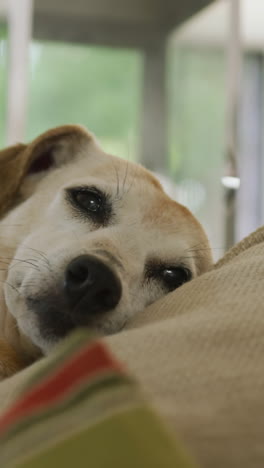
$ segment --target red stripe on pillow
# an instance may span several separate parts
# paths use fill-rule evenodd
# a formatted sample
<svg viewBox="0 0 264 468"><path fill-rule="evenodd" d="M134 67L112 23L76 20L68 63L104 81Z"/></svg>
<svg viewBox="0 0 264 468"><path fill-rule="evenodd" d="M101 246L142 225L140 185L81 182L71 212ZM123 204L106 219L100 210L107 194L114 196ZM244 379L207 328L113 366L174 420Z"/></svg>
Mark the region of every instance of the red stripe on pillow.
<svg viewBox="0 0 264 468"><path fill-rule="evenodd" d="M104 372L115 371L122 373L122 368L112 357L101 343L97 342L82 349L61 367L53 372L52 375L48 375L41 383L35 386L29 391L0 418L0 432L3 432L9 426L24 416L32 413L36 410L42 409L57 401L63 396L68 393L83 380L88 378L91 379L97 375Z"/></svg>

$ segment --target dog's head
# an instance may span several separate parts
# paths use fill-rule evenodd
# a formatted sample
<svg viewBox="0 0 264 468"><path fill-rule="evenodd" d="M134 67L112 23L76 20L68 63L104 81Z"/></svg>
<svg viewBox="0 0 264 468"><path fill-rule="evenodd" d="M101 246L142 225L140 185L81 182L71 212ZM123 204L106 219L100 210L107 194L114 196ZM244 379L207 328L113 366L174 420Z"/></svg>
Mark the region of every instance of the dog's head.
<svg viewBox="0 0 264 468"><path fill-rule="evenodd" d="M65 126L46 133L22 151L30 153L31 164L27 169L28 174L20 191L20 201L0 223L2 265L9 264L3 273L6 313L13 316L20 332L44 352L76 326L87 326L104 334L114 333L121 329L132 316L141 311L149 304L207 270L211 263L211 255L206 235L198 222L188 210L168 197L155 177L141 166L104 153L94 138L81 127Z"/></svg>

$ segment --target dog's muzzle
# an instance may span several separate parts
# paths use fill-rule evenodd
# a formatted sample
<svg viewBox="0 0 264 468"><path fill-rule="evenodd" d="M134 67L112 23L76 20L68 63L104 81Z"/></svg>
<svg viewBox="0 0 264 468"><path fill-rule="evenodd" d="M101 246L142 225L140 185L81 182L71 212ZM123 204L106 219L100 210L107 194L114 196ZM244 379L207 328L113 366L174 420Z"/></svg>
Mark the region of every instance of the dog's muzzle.
<svg viewBox="0 0 264 468"><path fill-rule="evenodd" d="M90 255L81 255L74 259L66 266L62 283L57 284L56 288L43 295L39 294L35 296L31 296L27 298L27 307L37 316L39 332L45 338L57 338L65 336L73 329L79 326L96 326L97 323L105 320L105 313L112 311L119 304L122 293L122 289L121 282L117 275L109 266L96 256Z"/></svg>

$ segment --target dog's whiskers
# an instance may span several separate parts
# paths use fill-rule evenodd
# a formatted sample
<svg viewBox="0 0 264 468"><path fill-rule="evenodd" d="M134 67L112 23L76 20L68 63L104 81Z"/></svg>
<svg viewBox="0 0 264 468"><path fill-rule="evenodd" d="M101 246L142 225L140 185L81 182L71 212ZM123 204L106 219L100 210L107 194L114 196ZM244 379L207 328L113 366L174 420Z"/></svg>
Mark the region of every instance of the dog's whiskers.
<svg viewBox="0 0 264 468"><path fill-rule="evenodd" d="M186 255L188 256L182 256L180 257L180 261L184 259L202 259L203 257L202 255L198 256L200 255L188 255L190 256Z"/></svg>
<svg viewBox="0 0 264 468"><path fill-rule="evenodd" d="M129 163L127 160L125 173L122 186L122 194L124 197L125 191L125 186L127 179L128 173Z"/></svg>
<svg viewBox="0 0 264 468"><path fill-rule="evenodd" d="M26 245L22 245L21 247L20 245L20 249L27 249L32 251L39 255L41 258L39 259L34 258L34 260L38 261L42 258L45 263L46 263L49 268L50 264L50 263L48 258L44 252L38 249L33 248ZM6 247L9 249L16 249L17 247L17 245L7 245ZM6 238L6 236L4 236L0 235L0 238Z"/></svg>
<svg viewBox="0 0 264 468"><path fill-rule="evenodd" d="M8 286L17 292L18 295L20 295L20 293L18 289L13 285L10 283L9 282L0 280L1 283Z"/></svg>
<svg viewBox="0 0 264 468"><path fill-rule="evenodd" d="M35 252L44 260L48 267L50 267L50 262L48 258L43 251L30 247L26 246L23 247L26 249L27 249L31 250Z"/></svg>
<svg viewBox="0 0 264 468"><path fill-rule="evenodd" d="M5 262L4 260L16 261L16 262L20 263L25 263L30 266L36 268L34 269L38 269L38 267L34 262L33 264L34 259L19 259L15 257L1 257L0 260L0 264L3 264L10 265L10 262ZM10 269L16 265L17 264L10 266Z"/></svg>
<svg viewBox="0 0 264 468"><path fill-rule="evenodd" d="M112 161L113 167L115 172L116 178L116 190L115 199L119 200L120 198L120 184L119 173L117 168L115 164L116 163Z"/></svg>
<svg viewBox="0 0 264 468"><path fill-rule="evenodd" d="M133 185L137 175L137 171L140 170L136 167L135 169L134 167L134 176L135 177L131 178L131 182L126 191L124 189L124 194L126 194L127 195L131 189Z"/></svg>
<svg viewBox="0 0 264 468"><path fill-rule="evenodd" d="M17 265L22 263L23 267L33 268L34 269L38 271L40 270L38 265L37 265L31 261L25 260L15 258L11 259L17 262L11 265L10 264L9 270L10 270L17 266Z"/></svg>
<svg viewBox="0 0 264 468"><path fill-rule="evenodd" d="M210 248L209 247L207 248L191 249L188 249L188 251L192 252L192 251L194 252L199 251L203 251L218 250L225 250L225 248L224 247L212 248L214 247Z"/></svg>

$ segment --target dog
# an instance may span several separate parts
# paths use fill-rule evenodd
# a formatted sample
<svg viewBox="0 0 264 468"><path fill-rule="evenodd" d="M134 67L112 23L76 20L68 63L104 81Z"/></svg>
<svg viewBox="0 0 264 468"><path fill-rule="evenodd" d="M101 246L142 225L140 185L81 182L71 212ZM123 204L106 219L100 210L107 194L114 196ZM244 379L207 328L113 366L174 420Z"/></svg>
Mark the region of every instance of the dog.
<svg viewBox="0 0 264 468"><path fill-rule="evenodd" d="M142 166L105 153L94 136L82 127L69 125L50 130L28 145L18 145L8 150L18 158L20 153L27 154L26 174L15 198L14 205L0 220L0 374L3 379L39 356L48 353L56 344L76 327L88 327L100 335L112 334L121 331L133 316L161 297L208 270L213 261L207 237L201 225L186 207L169 198L154 175Z"/></svg>

